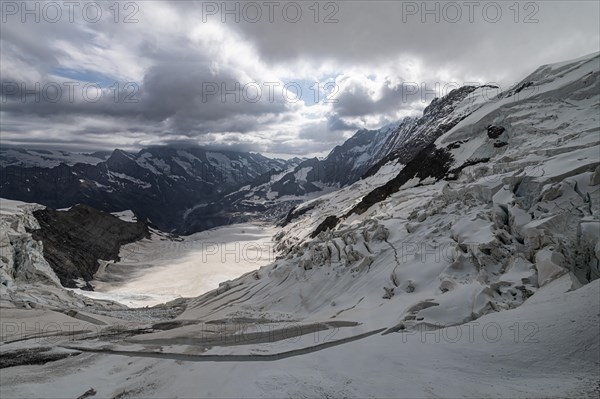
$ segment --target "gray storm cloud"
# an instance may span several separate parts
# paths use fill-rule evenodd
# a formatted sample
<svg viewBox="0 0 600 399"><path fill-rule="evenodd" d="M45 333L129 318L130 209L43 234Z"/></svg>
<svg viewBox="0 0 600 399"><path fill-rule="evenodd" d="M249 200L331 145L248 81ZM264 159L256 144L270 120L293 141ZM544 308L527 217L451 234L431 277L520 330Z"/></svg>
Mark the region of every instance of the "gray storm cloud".
<svg viewBox="0 0 600 399"><path fill-rule="evenodd" d="M516 7L510 2L426 2L359 1L343 2L275 2L268 7L262 2L228 2L224 10L222 2L151 2L120 3L120 13L116 16L108 3L100 3L102 16L96 22L81 10L95 11L90 2L80 2L71 16L63 2L56 2L64 14L58 21L48 21L56 16L41 2L37 13L23 15L21 2L2 2L1 68L2 98L1 125L2 145L62 145L88 149L133 148L155 144L194 143L288 155L310 155L322 153L341 143L356 129L373 128L421 111L435 95L423 96L421 92L408 98L403 91L403 83L433 86L442 83L497 83L505 88L542 64L572 58L600 50L599 2L522 2ZM307 82L335 82L335 101L310 102ZM284 82L296 82L305 89L303 98L294 98L283 88ZM62 87L62 94L57 99L55 85Z"/></svg>

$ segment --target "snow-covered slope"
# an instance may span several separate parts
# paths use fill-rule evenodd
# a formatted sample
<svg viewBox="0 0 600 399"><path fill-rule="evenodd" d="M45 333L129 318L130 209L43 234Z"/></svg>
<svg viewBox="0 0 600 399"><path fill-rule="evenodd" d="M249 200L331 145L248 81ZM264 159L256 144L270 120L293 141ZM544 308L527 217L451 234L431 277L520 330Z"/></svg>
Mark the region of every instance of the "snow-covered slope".
<svg viewBox="0 0 600 399"><path fill-rule="evenodd" d="M443 132L429 113L418 124L431 126L436 142L426 146L401 168L394 160L383 166L377 173L349 187L299 206L284 230L278 235L281 258L255 275L231 281L226 289L196 299L181 317L206 320L239 317L291 318L308 322L338 319L397 329L420 325L452 325L467 322L488 313L519 306L539 288L560 275L571 274L574 287L599 277L600 160L598 106L599 70L597 54L569 63L542 68L526 79L536 91L532 96L515 96L518 87L488 102L480 99L483 89L469 89L467 95L452 103L452 110L436 113L440 121L455 121ZM448 103L446 98L432 105Z"/></svg>
<svg viewBox="0 0 600 399"><path fill-rule="evenodd" d="M573 292L566 292L565 276L541 290L519 309L485 315L478 321L448 328L383 335L376 334L340 343L341 331L310 331L306 335L261 344L224 338L203 354L173 353L173 346L151 352L141 347L121 342L120 346L134 351L119 353L98 349L98 353L60 349L74 356L40 366L22 366L2 369L3 395L13 398L52 397L79 397L92 389L98 397L191 398L204 397L227 398L251 397L256 398L340 397L422 398L446 397L461 398L595 398L598 394L598 325L600 279ZM58 345L72 348L91 347L91 343L70 342L66 339L53 338ZM4 353L13 353L24 345L4 344ZM257 331L258 324L253 324L246 334ZM289 336L298 326L290 322ZM290 352L292 347L304 347L308 349ZM287 352L285 356L271 356L267 354ZM263 336L269 336L271 330L263 328Z"/></svg>

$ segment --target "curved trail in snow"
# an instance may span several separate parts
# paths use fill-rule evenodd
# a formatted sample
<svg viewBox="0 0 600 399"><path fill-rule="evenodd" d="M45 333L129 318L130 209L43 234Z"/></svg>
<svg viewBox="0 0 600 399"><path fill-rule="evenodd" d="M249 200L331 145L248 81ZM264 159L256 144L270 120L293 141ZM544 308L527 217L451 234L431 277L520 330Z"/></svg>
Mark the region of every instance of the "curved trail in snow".
<svg viewBox="0 0 600 399"><path fill-rule="evenodd" d="M382 328L354 336L305 348L297 349L281 353L262 355L263 354L249 355L200 355L152 352L122 351L106 349L99 349L85 348L73 346L61 346L62 348L79 351L111 355L118 355L132 357L140 357L197 362L240 362L244 361L248 362L257 361L274 361L316 352L332 347L363 339L382 332L387 328Z"/></svg>

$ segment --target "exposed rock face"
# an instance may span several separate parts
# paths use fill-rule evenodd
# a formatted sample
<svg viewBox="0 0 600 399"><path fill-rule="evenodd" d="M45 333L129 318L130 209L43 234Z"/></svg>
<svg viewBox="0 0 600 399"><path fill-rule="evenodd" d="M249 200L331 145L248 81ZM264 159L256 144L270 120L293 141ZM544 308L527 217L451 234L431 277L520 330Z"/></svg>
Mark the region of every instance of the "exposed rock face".
<svg viewBox="0 0 600 399"><path fill-rule="evenodd" d="M452 91L442 98L435 98L424 111L422 118L405 119L394 134L400 136L396 141L395 147L364 174L363 177L373 176L384 164L394 161L404 164L408 163L429 146L439 137L451 129L473 111L474 107L468 106L460 110L455 107L466 99L478 88L474 86L465 86Z"/></svg>
<svg viewBox="0 0 600 399"><path fill-rule="evenodd" d="M406 118L402 122L387 126L379 130L368 130L364 129L359 131L342 145L335 147L322 162L324 169L320 179L325 183L336 183L343 186L353 183L358 180L377 162L391 152L407 138L401 136L402 128L410 126L415 123L416 118Z"/></svg>
<svg viewBox="0 0 600 399"><path fill-rule="evenodd" d="M448 172L452 163L453 159L450 153L443 149L436 149L434 145L429 145L415 156L402 170L396 177L384 185L375 189L361 200L361 202L354 207L350 213L362 213L375 204L384 200L392 194L398 191L401 187L412 179L417 178L420 180L428 178L440 179L445 176Z"/></svg>
<svg viewBox="0 0 600 399"><path fill-rule="evenodd" d="M496 139L498 138L504 133L505 129L504 127L500 126L489 125L487 128L487 133L488 137L492 139Z"/></svg>
<svg viewBox="0 0 600 399"><path fill-rule="evenodd" d="M31 348L4 352L2 358L0 358L0 369L3 368L27 365L34 365L43 364L66 358L72 356L77 356L82 352L66 352L52 351L50 347L40 347L38 348Z"/></svg>
<svg viewBox="0 0 600 399"><path fill-rule="evenodd" d="M336 226L338 222L338 218L336 216L332 215L333 216L328 216L311 234L311 238L313 238L317 236L322 232L324 232L330 229L332 229Z"/></svg>
<svg viewBox="0 0 600 399"><path fill-rule="evenodd" d="M42 241L44 257L55 272L63 286L73 288L78 286L76 280L91 281L99 266L98 260L118 260L120 246L149 237L148 225L140 221L133 223L125 222L110 214L84 205L77 205L66 211L57 211L48 208L34 211L33 214L39 223L40 229L32 231L33 239ZM91 289L89 282L85 288Z"/></svg>
<svg viewBox="0 0 600 399"><path fill-rule="evenodd" d="M60 280L51 266L44 257L44 250L42 242L34 239L31 232L39 230L40 226L32 212L43 210L44 206L0 199L0 308L33 308L50 306L55 309L78 309L90 306L103 309L119 309L124 307L109 301L98 301L87 298L65 289L61 285Z"/></svg>

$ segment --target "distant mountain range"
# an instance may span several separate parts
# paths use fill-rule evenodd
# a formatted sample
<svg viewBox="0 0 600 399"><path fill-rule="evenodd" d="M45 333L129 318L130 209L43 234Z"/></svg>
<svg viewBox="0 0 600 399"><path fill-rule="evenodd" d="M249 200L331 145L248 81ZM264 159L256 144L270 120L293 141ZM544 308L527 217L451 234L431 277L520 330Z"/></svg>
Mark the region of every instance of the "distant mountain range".
<svg viewBox="0 0 600 399"><path fill-rule="evenodd" d="M116 149L112 152L78 153L54 150L27 149L7 147L0 149L0 197L38 203L57 209L84 204L109 212L131 210L140 218L165 231L187 234L226 224L256 219L277 220L286 215L293 206L301 202L355 182L381 160L393 152L406 139L405 128L415 123L416 119L408 119L377 130L360 130L343 144L334 148L325 159L270 159L259 154L213 150L197 147L180 148L167 146L146 148L136 153Z"/></svg>
<svg viewBox="0 0 600 399"><path fill-rule="evenodd" d="M213 201L266 173L279 173L302 162L298 159L288 160L270 159L258 154L223 151L211 151L201 148L153 147L134 153L118 150L111 153L76 154L59 151L29 150L5 148L0 151L1 197L39 203L57 209L68 207L81 203L106 211L120 211L130 209L143 220L148 221L166 231L185 231L185 214L199 204ZM207 220L196 228L200 230L227 223L226 219L217 218Z"/></svg>

